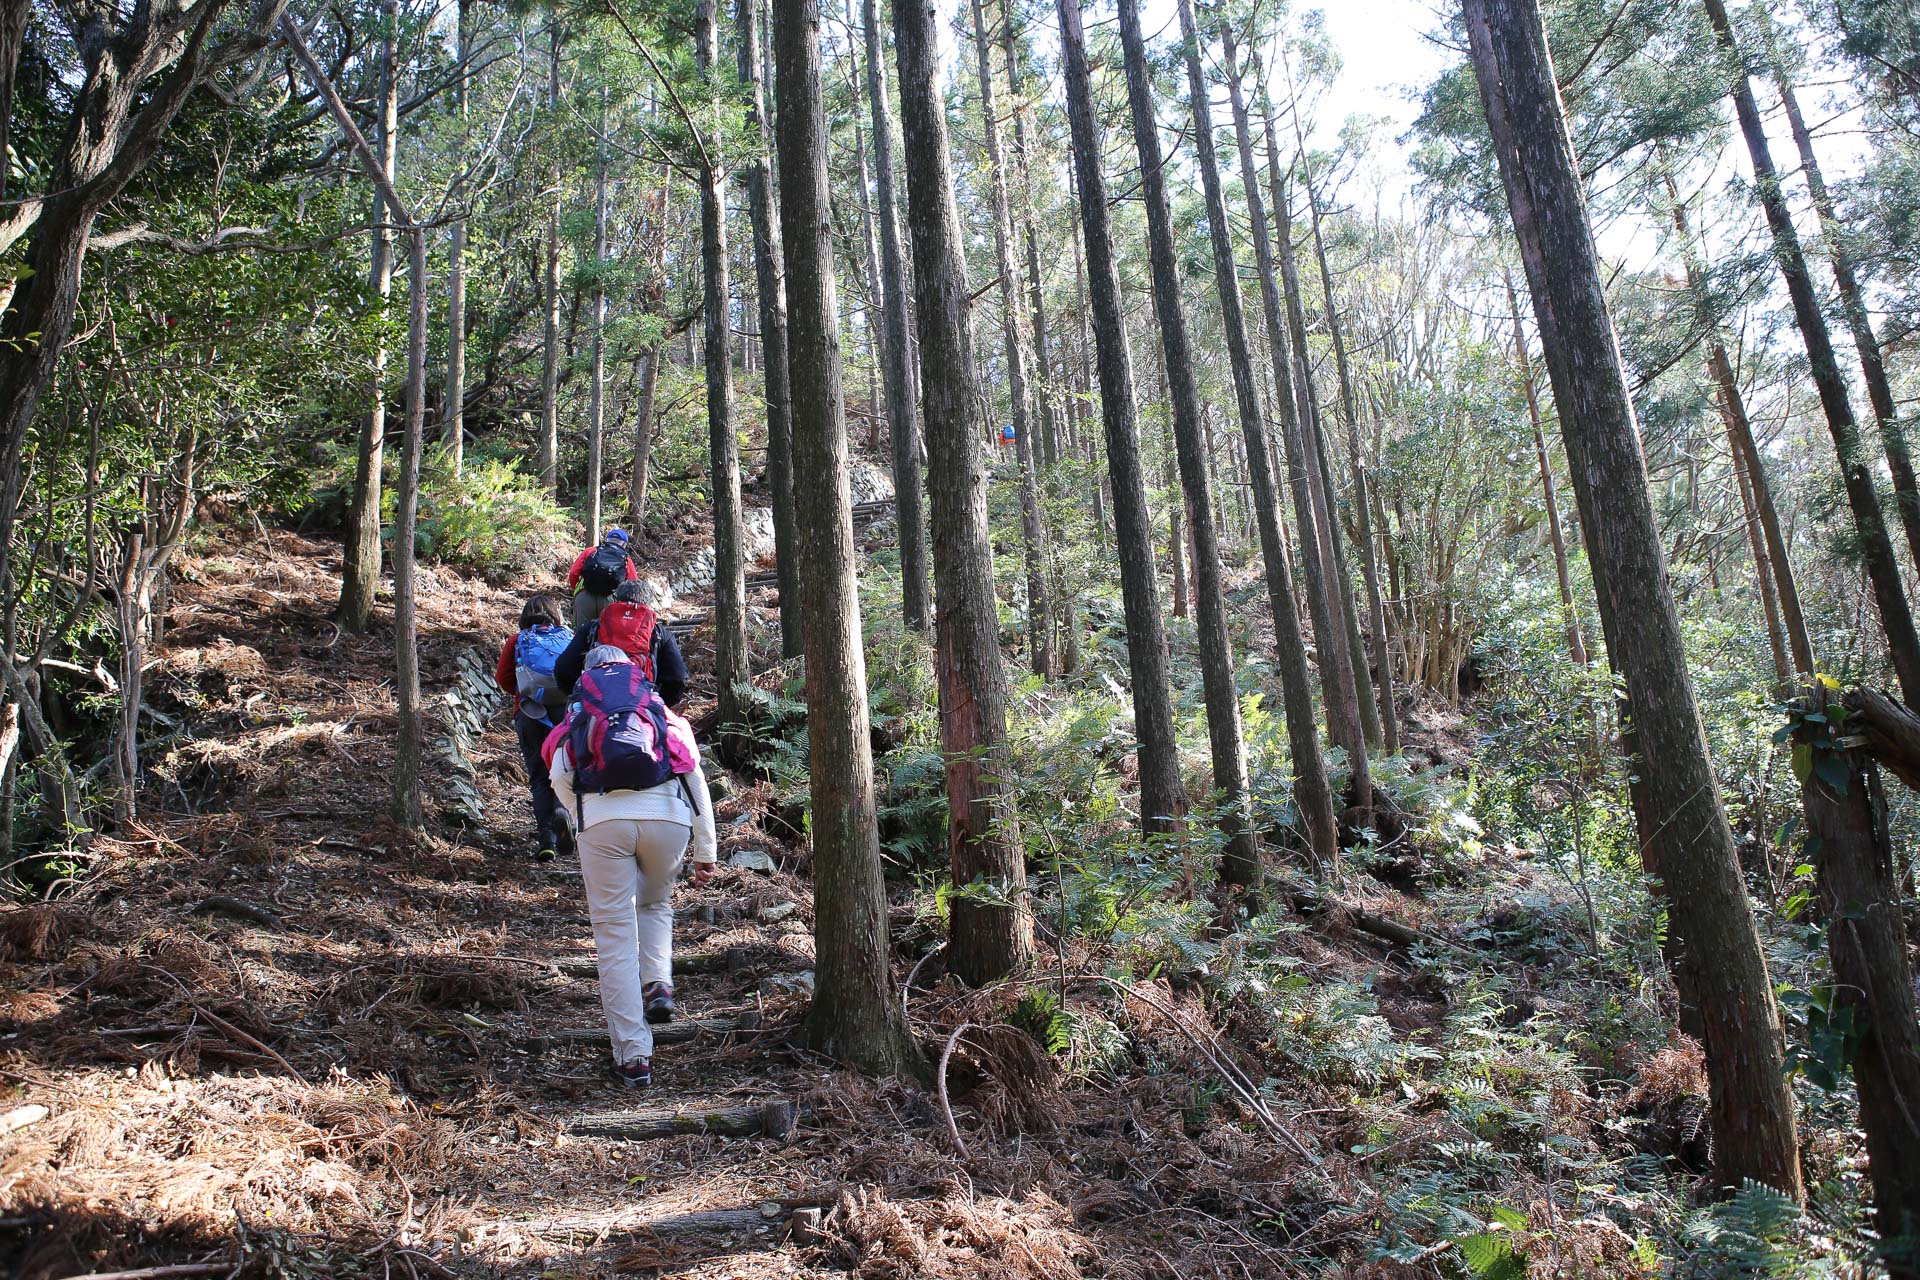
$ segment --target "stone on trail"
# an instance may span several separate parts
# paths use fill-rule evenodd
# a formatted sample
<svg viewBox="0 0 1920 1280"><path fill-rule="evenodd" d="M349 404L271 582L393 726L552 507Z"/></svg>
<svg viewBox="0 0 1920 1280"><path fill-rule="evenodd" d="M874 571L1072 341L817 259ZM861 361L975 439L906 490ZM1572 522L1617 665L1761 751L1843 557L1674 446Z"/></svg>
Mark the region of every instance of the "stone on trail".
<svg viewBox="0 0 1920 1280"><path fill-rule="evenodd" d="M746 870L756 871L771 874L777 870L777 865L771 856L759 849L740 849L732 853L727 859L728 865Z"/></svg>
<svg viewBox="0 0 1920 1280"><path fill-rule="evenodd" d="M815 974L813 970L806 970L795 974L770 976L759 984L759 991L765 994L790 994L794 993L812 995L815 989Z"/></svg>

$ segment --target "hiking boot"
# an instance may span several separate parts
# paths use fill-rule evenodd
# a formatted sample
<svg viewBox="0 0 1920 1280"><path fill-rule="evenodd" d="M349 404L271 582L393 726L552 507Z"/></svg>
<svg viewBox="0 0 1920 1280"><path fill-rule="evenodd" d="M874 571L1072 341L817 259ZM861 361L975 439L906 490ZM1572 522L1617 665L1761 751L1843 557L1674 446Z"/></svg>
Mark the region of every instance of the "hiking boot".
<svg viewBox="0 0 1920 1280"><path fill-rule="evenodd" d="M534 862L543 864L553 861L555 857L555 850L552 845L543 843L537 846L532 856Z"/></svg>
<svg viewBox="0 0 1920 1280"><path fill-rule="evenodd" d="M563 823L557 825L555 836L555 843L558 851L562 856L571 857L575 854L576 843L574 834L570 826Z"/></svg>
<svg viewBox="0 0 1920 1280"><path fill-rule="evenodd" d="M666 982L652 982L644 985L643 994L645 1019L650 1025L672 1022L675 1012L675 1006L672 985Z"/></svg>
<svg viewBox="0 0 1920 1280"><path fill-rule="evenodd" d="M649 1087L652 1081L652 1075L649 1061L643 1058L627 1063L616 1063L611 1070L615 1079L626 1088L632 1089Z"/></svg>

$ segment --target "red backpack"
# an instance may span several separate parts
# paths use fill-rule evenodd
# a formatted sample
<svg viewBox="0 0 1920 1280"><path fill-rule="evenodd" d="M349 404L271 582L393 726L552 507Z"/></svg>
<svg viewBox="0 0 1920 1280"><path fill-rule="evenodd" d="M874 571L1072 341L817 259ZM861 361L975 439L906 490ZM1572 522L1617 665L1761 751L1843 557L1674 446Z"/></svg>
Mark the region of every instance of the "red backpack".
<svg viewBox="0 0 1920 1280"><path fill-rule="evenodd" d="M616 646L628 654L643 676L650 682L655 676L653 645L657 616L650 606L640 603L615 600L609 603L599 617L596 643Z"/></svg>

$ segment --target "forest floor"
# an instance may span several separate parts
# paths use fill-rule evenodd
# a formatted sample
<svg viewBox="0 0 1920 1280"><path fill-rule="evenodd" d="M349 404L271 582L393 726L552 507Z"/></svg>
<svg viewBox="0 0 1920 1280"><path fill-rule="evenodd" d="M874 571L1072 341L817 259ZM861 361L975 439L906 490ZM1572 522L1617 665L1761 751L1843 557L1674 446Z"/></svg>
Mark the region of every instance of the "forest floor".
<svg viewBox="0 0 1920 1280"><path fill-rule="evenodd" d="M338 581L338 545L279 532L200 547L173 590L149 699L183 729L156 747L143 816L108 840L57 900L0 914L0 1074L13 1131L0 1139L0 1261L25 1280L165 1265L153 1275L589 1275L953 1277L1436 1275L1434 1259L1362 1262L1384 1228L1379 1185L1402 1154L1456 1139L1457 1120L1433 1087L1401 1086L1381 1095L1263 1058L1264 1031L1212 1025L1197 989L1154 980L1126 998L1078 985L1073 1000L1103 1005L1129 1038L1121 1069L1065 1073L1007 1016L1018 987L967 993L912 958L932 937L924 903L896 906L897 979L930 1062L965 1021L944 1085L871 1081L808 1053L796 1038L813 956L806 851L773 816L769 786L738 779L718 811L723 855L751 847L773 855L773 873L726 867L709 887L680 886L676 952L704 957L677 981L686 1040L660 1048L651 1092L627 1093L611 1084L577 868L533 864L522 767L503 713L471 755L488 822L465 827L435 804L425 836L405 838L385 818L392 751L391 617L361 637L328 620ZM1435 1046L1456 1000L1400 951L1333 916L1281 938L1298 973L1371 989L1394 1041ZM422 666L434 707L471 649L490 669L520 597L437 568L421 583ZM1562 1206L1555 1260L1568 1277L1634 1274L1621 1228ZM1588 1132L1625 1112L1620 1093L1534 1071L1569 1130ZM1440 933L1451 927L1430 902L1363 880L1348 887L1353 904ZM1506 1197L1544 1222L1553 1198L1521 1177ZM1267 1084L1257 1108L1222 1083L1222 1061ZM1698 1092L1696 1060L1677 1056L1671 1098ZM1517 866L1484 901L1520 893L1530 873ZM438 799L452 781L436 761L426 792Z"/></svg>

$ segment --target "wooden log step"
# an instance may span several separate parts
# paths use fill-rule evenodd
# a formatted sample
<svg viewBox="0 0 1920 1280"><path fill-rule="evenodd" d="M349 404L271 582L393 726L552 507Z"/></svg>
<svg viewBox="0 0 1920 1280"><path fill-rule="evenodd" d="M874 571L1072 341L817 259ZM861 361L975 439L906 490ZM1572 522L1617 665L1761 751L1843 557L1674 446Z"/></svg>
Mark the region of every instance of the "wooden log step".
<svg viewBox="0 0 1920 1280"><path fill-rule="evenodd" d="M738 1137L765 1136L779 1141L792 1135L797 1117L795 1106L789 1099L772 1099L743 1107L682 1107L669 1111L638 1110L603 1113L577 1118L567 1126L571 1135L642 1140L691 1135Z"/></svg>
<svg viewBox="0 0 1920 1280"><path fill-rule="evenodd" d="M525 1223L521 1228L534 1235L589 1233L597 1240L666 1238L702 1234L740 1234L769 1235L790 1233L802 1243L811 1243L818 1236L823 1213L838 1201L838 1193L824 1192L761 1202L756 1205L665 1214L628 1213L584 1216Z"/></svg>
<svg viewBox="0 0 1920 1280"><path fill-rule="evenodd" d="M699 1039L758 1031L762 1028L759 1015L749 1010L736 1017L677 1021L654 1027L655 1045L672 1045L688 1043ZM569 1029L531 1035L524 1038L521 1043L529 1052L540 1053L560 1046L584 1044L604 1047L608 1041L608 1033L604 1027L580 1029Z"/></svg>
<svg viewBox="0 0 1920 1280"><path fill-rule="evenodd" d="M698 952L675 956L671 965L676 977L733 972L760 964L790 963L792 969L808 968L811 961L779 948L742 946L716 952ZM597 979L598 967L596 958L567 958L557 962L558 971L568 978Z"/></svg>

